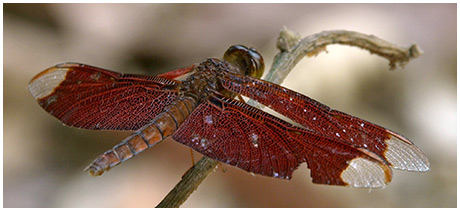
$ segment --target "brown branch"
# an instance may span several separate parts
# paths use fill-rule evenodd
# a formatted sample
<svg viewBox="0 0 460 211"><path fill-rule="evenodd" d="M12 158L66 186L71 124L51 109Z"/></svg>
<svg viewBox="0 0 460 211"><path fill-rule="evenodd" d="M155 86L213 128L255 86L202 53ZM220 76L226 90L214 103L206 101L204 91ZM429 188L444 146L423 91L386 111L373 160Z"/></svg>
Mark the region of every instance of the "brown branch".
<svg viewBox="0 0 460 211"><path fill-rule="evenodd" d="M276 55L271 68L269 72L264 80L269 81L273 83L280 84L300 60L306 56L312 56L326 50L326 46L332 44L340 44L354 46L367 50L372 54L376 54L389 60L390 70L396 69L396 64L403 68L410 60L418 57L424 52L415 44L407 48L403 48L377 37L356 32L343 30L325 31L308 36L300 40L300 37L294 33L284 28L281 32L276 46L282 51Z"/></svg>
<svg viewBox="0 0 460 211"><path fill-rule="evenodd" d="M402 67L410 60L419 56L423 53L417 45L413 45L407 49L400 47L371 35L367 35L356 32L348 31L326 31L303 38L284 28L281 32L276 46L282 51L276 55L271 68L264 80L280 84L294 67L303 57L315 55L325 50L326 46L330 44L342 44L360 47L380 56L386 58L390 61L390 69L394 69L397 63ZM219 162L210 158L203 156L201 160L184 174L182 179L157 207L179 207L201 183L216 167Z"/></svg>
<svg viewBox="0 0 460 211"><path fill-rule="evenodd" d="M215 160L204 156L198 162L183 175L181 180L168 194L157 206L157 208L165 208L178 207L187 200L187 199L191 194L201 183L207 176L209 174L215 169L218 163L219 162Z"/></svg>

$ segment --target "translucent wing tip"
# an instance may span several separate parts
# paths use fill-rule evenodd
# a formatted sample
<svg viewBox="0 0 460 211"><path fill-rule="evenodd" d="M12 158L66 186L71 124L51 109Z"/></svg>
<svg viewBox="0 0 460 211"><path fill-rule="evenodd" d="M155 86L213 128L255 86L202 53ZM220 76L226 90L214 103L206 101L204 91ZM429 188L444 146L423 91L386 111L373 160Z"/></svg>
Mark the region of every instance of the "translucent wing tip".
<svg viewBox="0 0 460 211"><path fill-rule="evenodd" d="M425 172L430 170L430 164L427 158L422 151L409 141L403 137L397 134L390 132L390 138L385 141L387 148L384 155L389 163L396 169L421 172Z"/></svg>
<svg viewBox="0 0 460 211"><path fill-rule="evenodd" d="M52 67L36 75L29 83L28 88L30 92L35 99L40 99L45 97L51 94L60 83L65 80L66 76L67 73L69 69L67 68L58 68Z"/></svg>
<svg viewBox="0 0 460 211"><path fill-rule="evenodd" d="M386 184L390 182L392 177L391 170L388 166L360 157L358 157L348 162L349 163L348 167L343 171L341 175L341 179L349 186L353 187L368 188L383 188Z"/></svg>

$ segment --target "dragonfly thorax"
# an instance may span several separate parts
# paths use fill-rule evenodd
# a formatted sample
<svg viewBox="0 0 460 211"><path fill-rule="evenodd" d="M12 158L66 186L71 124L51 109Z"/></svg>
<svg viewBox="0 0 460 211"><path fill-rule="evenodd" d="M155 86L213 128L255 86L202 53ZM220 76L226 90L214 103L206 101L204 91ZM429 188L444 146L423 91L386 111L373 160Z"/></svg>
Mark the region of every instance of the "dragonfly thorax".
<svg viewBox="0 0 460 211"><path fill-rule="evenodd" d="M221 79L222 77L222 72L227 72L236 73L240 74L241 70L236 66L226 61L221 60L213 58L211 58L195 66L193 71L194 73L187 78L182 82L180 90L190 94L190 93L194 94L196 98L200 101L207 98L210 94L214 93L218 93L231 98L235 97L233 93L225 90L222 85Z"/></svg>
<svg viewBox="0 0 460 211"><path fill-rule="evenodd" d="M253 48L249 48L242 45L233 45L224 53L223 60L212 58L205 61L194 67L194 74L191 75L183 82L181 90L190 92L196 95L199 100L207 98L210 93L217 92L227 97L231 98L236 97L234 93L224 89L221 82L223 72L227 72L259 78L263 75L264 67L264 61L262 56Z"/></svg>

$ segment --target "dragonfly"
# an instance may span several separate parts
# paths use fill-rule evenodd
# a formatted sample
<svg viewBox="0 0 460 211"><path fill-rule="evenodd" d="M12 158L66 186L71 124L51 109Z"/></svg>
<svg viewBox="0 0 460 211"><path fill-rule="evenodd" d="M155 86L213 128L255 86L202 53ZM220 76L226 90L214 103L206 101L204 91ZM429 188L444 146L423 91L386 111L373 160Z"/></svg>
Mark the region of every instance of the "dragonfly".
<svg viewBox="0 0 460 211"><path fill-rule="evenodd" d="M260 79L264 70L264 59L254 48L249 48L242 45L233 45L224 54L222 59L210 58L200 63L155 76L124 74L79 63L65 63L56 65L45 70L34 77L28 85L29 91L43 109L65 125L78 128L94 130L111 130L134 131L134 133L112 148L96 158L86 169L92 175L98 176L169 137L208 157L254 174L291 180L293 173L301 163L307 163L313 183L354 187L378 188L386 185L392 180L392 169L422 172L428 171L430 167L429 161L422 151L406 138L398 133L364 120L333 109L315 100L287 88ZM242 96L252 99L291 120L296 123L290 122L245 103Z"/></svg>

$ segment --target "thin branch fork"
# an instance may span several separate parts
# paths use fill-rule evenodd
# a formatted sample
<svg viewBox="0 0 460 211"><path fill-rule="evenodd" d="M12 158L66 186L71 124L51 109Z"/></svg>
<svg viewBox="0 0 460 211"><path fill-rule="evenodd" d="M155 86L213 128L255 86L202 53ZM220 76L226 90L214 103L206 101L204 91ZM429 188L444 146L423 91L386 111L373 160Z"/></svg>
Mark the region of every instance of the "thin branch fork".
<svg viewBox="0 0 460 211"><path fill-rule="evenodd" d="M422 54L422 50L415 44L407 48L403 48L372 35L368 35L356 32L343 30L325 31L300 39L300 36L291 31L286 28L282 28L277 42L277 46L280 51L275 57L271 68L264 79L273 83L280 84L300 60L306 56L313 56L325 50L327 45L334 44L340 44L354 46L367 50L372 54L376 54L389 60L390 70L394 70L398 64L401 68L412 59L416 58ZM156 207L178 207L183 204L192 193L213 170L215 169L219 162L213 159L203 156L197 163L184 174L181 180Z"/></svg>
<svg viewBox="0 0 460 211"><path fill-rule="evenodd" d="M401 68L412 59L419 57L423 52L419 46L414 44L407 48L400 47L396 45L373 35L368 35L352 31L341 30L325 31L300 39L300 36L285 28L281 32L277 42L277 46L280 51L275 57L272 66L264 80L269 81L273 83L280 84L300 60L306 56L314 56L325 50L327 45L338 44L353 46L368 50L371 54L375 54L387 59L389 62L390 70L394 70L398 64Z"/></svg>

